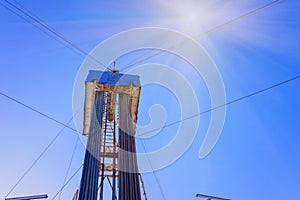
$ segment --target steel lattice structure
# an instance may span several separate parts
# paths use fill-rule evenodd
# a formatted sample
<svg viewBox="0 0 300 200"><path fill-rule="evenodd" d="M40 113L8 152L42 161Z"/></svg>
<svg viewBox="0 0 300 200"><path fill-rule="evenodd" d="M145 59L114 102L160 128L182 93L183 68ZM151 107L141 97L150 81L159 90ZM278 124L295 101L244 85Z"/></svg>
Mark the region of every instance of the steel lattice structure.
<svg viewBox="0 0 300 200"><path fill-rule="evenodd" d="M104 72L100 71L90 71L86 81L86 91L84 113L84 129L83 134L88 136L87 148L84 162L81 182L79 191L75 193L73 200L98 200L107 199L105 190L110 186L112 200L141 200L143 195L145 199L147 199L144 186L141 175L138 172L138 167L136 157L135 133L140 92L141 88L138 76L121 74L117 70ZM141 190L144 190L142 196Z"/></svg>

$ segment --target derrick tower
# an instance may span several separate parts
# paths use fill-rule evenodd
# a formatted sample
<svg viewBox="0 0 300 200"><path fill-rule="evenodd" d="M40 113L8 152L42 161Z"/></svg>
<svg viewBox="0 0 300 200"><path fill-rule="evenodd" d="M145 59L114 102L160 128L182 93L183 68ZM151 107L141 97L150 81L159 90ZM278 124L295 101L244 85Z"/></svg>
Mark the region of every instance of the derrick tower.
<svg viewBox="0 0 300 200"><path fill-rule="evenodd" d="M85 84L84 124L83 134L88 137L87 144L80 186L80 190L75 193L73 199L77 200L100 200L104 199L121 200L141 200L143 195L145 200L147 199L141 175L138 172L138 168L136 156L135 132L140 92L141 88L139 76L134 75L122 74L116 70L111 71L89 71Z"/></svg>

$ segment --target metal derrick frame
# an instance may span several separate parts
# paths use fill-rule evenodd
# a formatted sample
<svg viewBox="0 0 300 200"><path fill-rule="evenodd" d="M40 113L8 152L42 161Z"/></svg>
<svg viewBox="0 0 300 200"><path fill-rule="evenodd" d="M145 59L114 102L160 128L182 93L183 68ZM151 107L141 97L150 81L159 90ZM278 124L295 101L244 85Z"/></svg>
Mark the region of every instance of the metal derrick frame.
<svg viewBox="0 0 300 200"><path fill-rule="evenodd" d="M100 197L103 189L105 180L106 178L112 190L112 198L117 200L117 188L116 184L118 177L118 147L119 149L118 140L119 111L118 104L118 94L126 94L130 95L130 104L132 112L132 117L135 124L137 120L137 112L139 101L140 91L141 87L136 87L131 82L129 86L112 86L98 83L94 80L93 84L95 88L95 91L103 92L104 96L104 101L102 123L102 133L100 147L100 160L99 177L101 177L100 183L97 190L100 190ZM109 105L111 100L116 101L113 102L114 106L114 120L108 120ZM139 178L141 183L144 199L147 200L147 196L143 180L141 174L139 174ZM113 99L108 98L111 94L115 98Z"/></svg>

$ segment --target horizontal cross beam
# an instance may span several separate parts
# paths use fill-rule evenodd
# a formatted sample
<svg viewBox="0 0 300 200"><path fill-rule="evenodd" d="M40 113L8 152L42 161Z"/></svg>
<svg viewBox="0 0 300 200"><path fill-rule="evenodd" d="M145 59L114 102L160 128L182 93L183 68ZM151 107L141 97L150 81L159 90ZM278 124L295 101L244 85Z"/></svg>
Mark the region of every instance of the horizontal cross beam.
<svg viewBox="0 0 300 200"><path fill-rule="evenodd" d="M48 195L47 194L43 194L43 195L26 196L22 197L5 198L5 200L30 200L39 199L43 199L48 198Z"/></svg>
<svg viewBox="0 0 300 200"><path fill-rule="evenodd" d="M196 194L196 197L207 198L207 200L231 200L229 199L218 197L212 196L201 194Z"/></svg>

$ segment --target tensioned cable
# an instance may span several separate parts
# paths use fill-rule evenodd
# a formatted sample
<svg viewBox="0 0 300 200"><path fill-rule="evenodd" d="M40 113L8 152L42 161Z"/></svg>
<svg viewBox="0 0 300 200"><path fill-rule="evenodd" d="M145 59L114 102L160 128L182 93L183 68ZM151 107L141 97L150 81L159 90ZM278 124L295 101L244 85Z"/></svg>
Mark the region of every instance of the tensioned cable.
<svg viewBox="0 0 300 200"><path fill-rule="evenodd" d="M12 9L0 2L0 5L9 11L16 15L20 18L22 19L36 28L48 36L64 46L69 49L75 53L80 56L81 56L83 55L79 53L79 52L67 45L57 38L54 37L49 33L40 27L36 25L37 24L31 22L31 21L27 19L23 16L16 12Z"/></svg>
<svg viewBox="0 0 300 200"><path fill-rule="evenodd" d="M81 165L73 174L67 181L58 191L51 200L54 200L59 194L68 184L75 176L80 170L83 166L83 164L81 164Z"/></svg>
<svg viewBox="0 0 300 200"><path fill-rule="evenodd" d="M162 196L164 200L166 200L166 197L161 184L159 179L157 175L155 170L154 170L152 165L148 156L147 155L147 159L151 168L152 171L151 171L154 176L156 182L159 188L161 195ZM141 143L145 153L148 152L146 148L146 146L142 140L140 140Z"/></svg>
<svg viewBox="0 0 300 200"><path fill-rule="evenodd" d="M81 54L73 49L69 46L64 44L63 42L52 36L52 35L41 28L27 19L23 16L16 12L15 11L4 4L0 2L0 5L17 16L33 26L51 38L55 40L59 43L70 49L70 50L79 55L82 56Z"/></svg>
<svg viewBox="0 0 300 200"><path fill-rule="evenodd" d="M105 65L95 58L91 56L85 51L68 39L63 35L60 33L59 33L54 29L44 22L30 11L18 2L15 0L14 0L21 8L18 7L18 6L7 0L3 0L13 7L19 11L24 14L28 17L33 20L40 25L53 34L68 44L76 50L85 56L89 59L91 59L97 63L103 66L105 69L106 71L107 67Z"/></svg>
<svg viewBox="0 0 300 200"><path fill-rule="evenodd" d="M34 15L27 9L17 1L13 0L13 1L17 3L22 8L19 8L15 5L7 0L3 0L5 1L31 18L51 32L72 46L85 55L89 57L91 56L88 53L81 49L69 40L65 38L62 34L58 33L51 27L45 23L41 21L42 20L35 15ZM284 1L285 0L276 0L256 9L249 12L231 20L225 23L219 25L207 31L202 33L195 36L195 38L200 37L200 38L205 36L220 29L224 27L232 24L246 17L248 17L268 8L272 7ZM159 51L159 52L147 57L140 60L132 64L125 66L122 70L126 69L130 67L143 62L159 55L165 52L166 51ZM44 31L42 29L18 14L1 3L0 4L1 5L12 12L20 17L24 20L48 35L49 36L53 38L51 35ZM181 45L184 41L170 47L171 50L174 46L178 46ZM100 63L104 68L105 66L105 70L109 68L104 65L105 64ZM143 56L142 56L136 59L139 59L145 56L143 54ZM54 40L58 41L55 37Z"/></svg>
<svg viewBox="0 0 300 200"><path fill-rule="evenodd" d="M259 8L249 12L241 16L230 21L215 27L205 32L200 34L200 35L204 36L210 33L220 29L224 27L225 26L229 25L244 18L252 15L263 10L274 6L284 1L285 0L277 0ZM37 22L43 26L47 25L46 26L48 30L49 29L51 32L54 31L56 35L57 34L61 37L65 39L63 40L70 44L68 39L67 39L61 34L59 34L52 28L48 25L43 22L37 17L34 15L27 9L18 2L16 0L12 0L15 2L20 6L27 11L26 15L28 15L38 21L40 22ZM125 66L122 70L126 69L134 65L138 64L158 55L162 53L161 51L157 53L143 59L135 63ZM24 20L40 30L45 33L46 32L42 30L34 24L10 9L1 3L0 3L3 7L9 10ZM84 52L84 54L89 56L88 52ZM105 68L106 69L110 69L104 65L101 63ZM8 4L13 4L7 0L3 0L10 3ZM72 43L71 43L73 47L77 46ZM79 47L79 51L83 51ZM47 32L46 34L51 37ZM55 37L54 40L58 41ZM198 35L194 37L199 37L199 35ZM19 8L18 8L16 9L21 9ZM178 44L179 45L182 43Z"/></svg>
<svg viewBox="0 0 300 200"><path fill-rule="evenodd" d="M0 91L0 95L1 95L7 98L8 99L9 99L20 105L22 105L22 106L27 108L32 111L47 118L52 121L57 123L58 124L63 125L64 127L69 129L75 132L80 133L82 132L79 132L75 129L67 125L67 124L60 121L34 108L33 107L26 104Z"/></svg>
<svg viewBox="0 0 300 200"><path fill-rule="evenodd" d="M267 8L277 5L281 1L279 0L280 1L275 1L268 4L245 14L228 22L215 27L199 35L201 36L203 37L224 27L225 26L230 25L246 17L250 16ZM132 62L128 65L121 69L122 70L126 69L130 67L143 62L161 54L165 52L166 51L159 51L159 52L152 55L148 57L144 58L145 54L138 58L138 59L143 58L135 63ZM152 170L154 176L158 186L160 190L161 196L162 194L163 199L166 199L165 195L159 180L155 172L155 171ZM216 107L215 110L219 108L230 104L241 100L245 98L247 97L244 97L244 98L240 98L235 100L227 103L229 104L225 104L221 106ZM188 118L181 120L186 120L211 111L214 110L214 109L210 109L210 110L204 112L196 115L197 116L192 116ZM249 97L269 89L273 88L274 87L270 87L252 94L246 96L248 96ZM180 123L182 121L177 121L172 123L171 123L164 126L162 128L176 124L176 123ZM149 131L145 133L144 133L140 135L144 135L148 133L153 132L157 130L160 130L161 128L157 128L159 129ZM147 152L145 144L141 141L144 151ZM149 160L148 158L148 160L151 168L152 168L152 166ZM180 45L184 42L180 42L180 43L175 46ZM195 37L199 37L200 36L198 35ZM170 49L174 48L172 46Z"/></svg>
<svg viewBox="0 0 300 200"><path fill-rule="evenodd" d="M168 126L171 126L175 124L198 116L212 111L220 108L237 102L245 99L256 95L267 91L274 88L278 87L285 84L296 80L300 78L300 75L299 75L292 78L281 82L270 86L265 88L249 94L236 99L228 102L224 104L205 111L189 117L166 125L161 128L164 128ZM158 130L162 129L160 128L158 129L154 129L150 131L146 132L140 135L146 134L157 130ZM69 182L72 177L76 175L73 175L59 191L60 192ZM161 186L156 176L155 176L160 188L161 188ZM56 194L55 196L52 200L57 196ZM146 150L145 147L144 145L144 150ZM162 193L163 195L163 191L161 191ZM80 169L82 167L81 165ZM164 198L165 200L165 197Z"/></svg>
<svg viewBox="0 0 300 200"><path fill-rule="evenodd" d="M79 141L79 137L77 137L76 140L72 153L70 161L66 172L64 180L62 185L64 185L66 182L67 178L69 174L70 169L73 161L74 157L77 147ZM62 199L61 198L62 193L63 189L59 194L59 196L58 200Z"/></svg>
<svg viewBox="0 0 300 200"><path fill-rule="evenodd" d="M298 75L294 77L278 83L262 89L249 94L233 100L221 105L196 114L191 116L165 125L160 128L153 129L144 133L140 134L140 136L159 130L163 128L168 127L195 117L208 113L212 111L228 105L232 104L251 97L256 95L267 91L280 86L296 80L300 78L300 75ZM13 190L32 168L36 163L48 149L55 140L64 129L70 127L66 124L65 123L63 128L51 142L37 159L33 164L18 181L6 196L7 197ZM41 114L41 112L31 108L25 104L15 100L7 95L2 95L4 94L0 92L1 95L20 104L21 105L26 107L33 111L38 112L36 113ZM46 116L48 115L42 114L42 116Z"/></svg>
<svg viewBox="0 0 300 200"><path fill-rule="evenodd" d="M228 102L224 104L211 109L209 109L207 110L183 119L167 124L164 126L160 128L153 129L147 132L140 134L139 135L139 136L143 136L144 135L155 131L160 130L163 128L168 127L187 120L198 116L212 111L220 108L234 103L250 97L266 91L284 84L295 80L299 78L300 78L300 76L295 76L297 77L292 78L274 85L268 87L255 92L251 93L247 95ZM148 157L147 158L149 163L152 170L152 172L159 188L160 190L161 196L162 194L163 199L166 199L165 195L158 177L157 176L156 172L154 171L150 161ZM146 146L142 140L140 140L140 141L145 152L147 152Z"/></svg>
<svg viewBox="0 0 300 200"><path fill-rule="evenodd" d="M258 94L277 87L284 84L294 81L300 78L300 75L297 75L297 76L270 86L254 92L236 99L228 102L224 104L207 110L196 114L189 117L185 118L181 120L175 121L171 123L165 125L160 128L156 128L149 131L145 132L139 135L144 135L161 129L181 122L198 116L212 111L220 108L234 103L250 97L254 96ZM53 118L48 115L41 112L19 101L12 97L8 96L8 95L1 92L0 91L0 95L1 95L25 107L49 119L57 123L62 125L66 128L68 128L78 133L81 133L79 132L73 128L69 127L68 125L61 122Z"/></svg>
<svg viewBox="0 0 300 200"><path fill-rule="evenodd" d="M219 25L209 30L202 33L198 34L192 38L200 39L204 37L209 34L219 30L227 26L235 23L245 18L253 15L266 9L270 8L283 2L285 0L276 0L263 6L253 10L249 12L231 20L225 23ZM168 51L168 50L172 50L173 48L181 45L187 41L188 40L184 40L184 41L178 43L172 46L171 46L166 50L161 50L157 49L158 52L151 55L147 57L143 58L147 53L130 62L130 63L121 69L120 70L120 71L124 71L124 70L136 65L144 62L152 58L162 54ZM135 62L133 61L138 60Z"/></svg>
<svg viewBox="0 0 300 200"><path fill-rule="evenodd" d="M48 118L61 124L62 124L62 123L42 113L41 113L38 111L29 107L24 104L23 106L24 106L31 109L32 110L39 113L40 114L41 114L46 117L48 117ZM219 108L220 107L228 105L235 102L243 99L247 97L243 97L234 101L228 102L228 103L221 106L219 106L216 108L215 109ZM178 123L184 120L190 119L191 118L196 116L191 116L191 117L184 119L180 121L174 122L171 124L165 125L163 128L167 126L171 126L173 124ZM214 109L209 109L211 110L208 110L204 112L197 115L197 116L201 114L205 114L204 113L212 111ZM18 101L15 101L18 103L22 105L22 103ZM256 94L252 94L247 96L249 96L249 97L254 95ZM7 97L9 96L6 95L0 94ZM271 5L267 5L268 7ZM259 93L261 92L263 91L259 91ZM154 131L156 130L153 130L150 132ZM263 7L266 8L266 7L267 6ZM250 14L245 14L248 15ZM77 132L76 129L75 131ZM299 78L298 76L297 78ZM270 87L269 89L271 89Z"/></svg>
<svg viewBox="0 0 300 200"><path fill-rule="evenodd" d="M34 161L30 166L18 180L7 194L6 197L8 197L11 193L24 178L36 164L42 157L47 151L56 140L62 133L65 129L68 126L66 125L55 135L55 136L51 141L41 153ZM73 117L66 123L67 124L69 124L73 119Z"/></svg>
<svg viewBox="0 0 300 200"><path fill-rule="evenodd" d="M191 119L196 117L210 112L218 109L229 105L240 101L251 97L256 95L267 91L282 85L296 80L300 78L300 75L294 77L276 84L270 86L254 92L249 94L233 100L223 104L210 109L204 111L193 115L183 119L176 121L170 123L163 126L159 128L156 128L138 135L140 135L141 136L155 131L163 129L163 128L171 126L184 121Z"/></svg>
<svg viewBox="0 0 300 200"><path fill-rule="evenodd" d="M35 22L37 23L37 24L32 23L32 22L2 3L0 3L3 7L16 15L32 25L41 31L70 49L78 54L92 60L103 67L104 67L104 71L105 70L109 69L104 64L95 58L90 55L89 54L89 53L82 49L64 36L60 33L59 33L54 29L44 22L30 11L18 2L14 0L18 5L16 5L13 3L7 0L2 0L4 1L12 7L31 19ZM52 35L51 36L47 31L49 31ZM53 37L53 35L57 36L57 38ZM58 38L61 39L63 41L59 41ZM38 25L36 24L40 25L42 27L36 26ZM48 30L46 31L44 30L44 29ZM64 41L65 43L61 42Z"/></svg>
<svg viewBox="0 0 300 200"><path fill-rule="evenodd" d="M27 105L12 97L8 96L8 95L1 92L0 91L0 95L1 95L9 99L14 101L19 104L47 118L57 123L67 127L68 128L76 132L78 132L78 131L74 129L59 121L50 116L39 111L30 106ZM279 3L284 0L278 0L271 3L253 11L244 15L243 16L243 17L248 16L251 14L253 14L261 10L261 9L265 9L269 7L273 6ZM241 19L241 17L239 17L239 19L237 18L227 23L231 23L230 24ZM222 27L226 26L224 24L217 27L214 29L217 30L221 27ZM210 32L212 32L212 30L207 31ZM153 131L152 129L151 133ZM147 133L142 133L145 134Z"/></svg>
<svg viewBox="0 0 300 200"><path fill-rule="evenodd" d="M37 163L47 151L54 143L57 139L63 132L65 129L69 127L68 124L71 123L74 117L72 116L69 120L55 136L45 148L41 153L34 161L30 166L18 180L16 183L8 193L6 196L6 197L11 194L11 193L17 186L25 177L30 171ZM78 114L82 107L75 113L75 117ZM79 138L80 137L77 137L77 141ZM26 107L28 108L27 105ZM78 133L77 130L76 132ZM0 93L1 95L1 91Z"/></svg>

